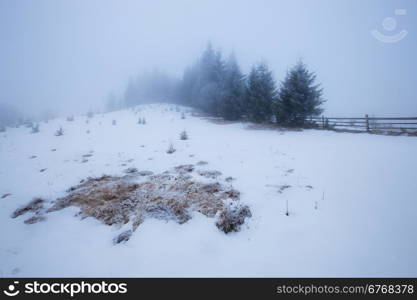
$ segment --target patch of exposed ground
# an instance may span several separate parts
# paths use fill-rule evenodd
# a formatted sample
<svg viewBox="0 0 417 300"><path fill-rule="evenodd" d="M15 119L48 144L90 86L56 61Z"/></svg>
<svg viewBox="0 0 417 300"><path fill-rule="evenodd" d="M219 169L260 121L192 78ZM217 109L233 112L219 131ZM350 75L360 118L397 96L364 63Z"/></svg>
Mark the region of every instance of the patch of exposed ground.
<svg viewBox="0 0 417 300"><path fill-rule="evenodd" d="M194 165L180 165L169 171L157 174L147 171L139 171L134 168L127 169L124 176L114 176L104 175L100 177L83 179L79 184L68 189L67 195L52 202L49 208L45 208L45 201L41 199L35 199L27 205L16 210L12 216L14 218L31 211L35 215L24 222L30 224L44 220L47 213L60 210L74 205L80 209L79 216L83 218L92 216L107 225L121 226L128 223L132 227L115 238L115 243L126 241L142 222L147 218L154 218L173 221L183 224L192 218L192 213L196 211L210 218L216 217L216 226L221 230L226 233L239 231L246 218L252 216L249 207L239 203L240 192L224 185L217 180L210 182L201 182L193 179ZM213 170L216 178L221 173Z"/></svg>

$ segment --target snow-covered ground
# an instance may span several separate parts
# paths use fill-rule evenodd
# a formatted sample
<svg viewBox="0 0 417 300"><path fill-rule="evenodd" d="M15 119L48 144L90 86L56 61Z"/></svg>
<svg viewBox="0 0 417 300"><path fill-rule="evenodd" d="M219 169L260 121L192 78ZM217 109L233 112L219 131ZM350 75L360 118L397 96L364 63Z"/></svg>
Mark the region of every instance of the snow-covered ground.
<svg viewBox="0 0 417 300"><path fill-rule="evenodd" d="M74 123L62 119L40 124L40 133L32 134L28 128L9 129L0 135L0 276L218 276L417 276L417 185L416 181L417 159L417 137L396 137L311 130L297 132L247 128L248 124L217 124L187 113L186 120L170 105L142 105L138 114L127 110L95 116L86 124L87 117L75 117ZM92 218L82 219L73 216L78 211L74 207L47 214L47 221L26 225L22 216L12 220L10 216L15 209L36 197L52 200L64 195L66 190L88 176L119 175L128 167L161 172L178 165L194 163L207 160L207 169L222 171L223 177L234 176L233 187L241 191L241 202L250 206L253 217L247 220L242 231L226 235L214 226L215 220L196 213L185 225L148 218L136 231L127 243L114 245L112 239L124 229L107 226ZM182 142L178 136L183 129L188 132L190 139ZM173 155L165 153L171 141L177 150ZM57 138L54 133L62 125L65 134ZM139 117L146 118L147 125L136 124ZM290 216L285 214L287 200Z"/></svg>

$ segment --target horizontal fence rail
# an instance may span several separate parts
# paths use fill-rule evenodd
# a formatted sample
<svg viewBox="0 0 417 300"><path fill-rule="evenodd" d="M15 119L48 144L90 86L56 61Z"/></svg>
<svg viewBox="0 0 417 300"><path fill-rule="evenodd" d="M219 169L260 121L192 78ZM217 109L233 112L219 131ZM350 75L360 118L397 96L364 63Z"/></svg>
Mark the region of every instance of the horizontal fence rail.
<svg viewBox="0 0 417 300"><path fill-rule="evenodd" d="M370 117L366 115L363 117L354 118L350 117L312 117L308 120L315 126L322 129L346 131L368 132L377 133L402 133L417 134L417 117L400 117L396 118L390 117Z"/></svg>

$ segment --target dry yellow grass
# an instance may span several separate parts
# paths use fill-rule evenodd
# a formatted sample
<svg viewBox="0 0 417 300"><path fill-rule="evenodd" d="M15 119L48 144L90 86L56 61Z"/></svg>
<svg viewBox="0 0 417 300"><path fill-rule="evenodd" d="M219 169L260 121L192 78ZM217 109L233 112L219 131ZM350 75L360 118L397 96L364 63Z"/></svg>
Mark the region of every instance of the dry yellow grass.
<svg viewBox="0 0 417 300"><path fill-rule="evenodd" d="M67 195L54 201L51 207L47 211L43 209L44 201L34 200L25 207L15 211L15 217L27 212L37 210L37 217L28 220L28 224L43 220L44 218L41 212L47 213L60 210L70 206L80 207L80 217L93 217L108 225L121 225L131 222L133 231L148 217L175 221L181 224L191 219L193 211L197 211L208 217L212 218L218 215L220 219L216 224L223 232L238 231L245 218L250 216L250 209L246 206L235 205L232 210L225 202L238 202L240 195L239 191L216 182L206 183L197 181L190 175L194 170L194 165L182 165L163 173L149 176L145 179L139 180L141 176L135 173L119 177L105 175L100 177L83 180L79 185L70 188ZM116 240L128 240L129 233L124 232L122 237Z"/></svg>

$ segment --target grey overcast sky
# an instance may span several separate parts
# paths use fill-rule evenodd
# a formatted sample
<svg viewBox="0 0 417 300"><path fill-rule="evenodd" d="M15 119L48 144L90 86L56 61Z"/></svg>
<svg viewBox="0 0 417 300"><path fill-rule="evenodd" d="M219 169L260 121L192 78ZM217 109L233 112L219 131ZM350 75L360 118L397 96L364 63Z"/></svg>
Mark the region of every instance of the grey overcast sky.
<svg viewBox="0 0 417 300"><path fill-rule="evenodd" d="M153 1L129 0L0 0L0 102L12 103L19 108L36 114L49 108L59 113L80 112L101 106L110 91L121 93L129 77L145 69L157 68L180 77L184 67L193 62L205 47L209 40L227 54L234 50L245 72L252 64L264 60L270 65L278 82L282 80L288 68L301 58L315 71L325 90L327 116L357 116L367 113L380 116L417 116L417 37L417 0L251 0L210 0L206 1L190 0ZM408 36L395 43L385 43L375 38L370 32L375 29L384 37L396 38L406 29ZM406 9L396 14L395 9Z"/></svg>

